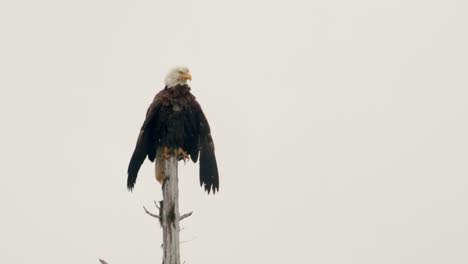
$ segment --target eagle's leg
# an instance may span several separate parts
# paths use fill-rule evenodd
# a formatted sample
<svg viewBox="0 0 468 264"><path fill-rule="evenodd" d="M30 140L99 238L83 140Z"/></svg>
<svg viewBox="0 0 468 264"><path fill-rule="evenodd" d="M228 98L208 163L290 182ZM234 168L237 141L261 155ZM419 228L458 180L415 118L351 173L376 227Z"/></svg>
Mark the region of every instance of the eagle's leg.
<svg viewBox="0 0 468 264"><path fill-rule="evenodd" d="M171 156L171 152L169 148L165 146L164 145L163 152L163 159L166 159L170 157Z"/></svg>
<svg viewBox="0 0 468 264"><path fill-rule="evenodd" d="M170 149L166 146L162 147L158 147L156 155L155 170L155 177L158 182L162 185L163 184L164 174L164 160L170 157L171 153Z"/></svg>
<svg viewBox="0 0 468 264"><path fill-rule="evenodd" d="M164 176L164 160L168 159L175 152L166 146L163 147L162 148L158 148L156 155L155 170L155 175L156 179L161 185L163 184ZM184 160L184 162L189 159L189 155L181 148L179 147L176 152L177 157Z"/></svg>
<svg viewBox="0 0 468 264"><path fill-rule="evenodd" d="M182 159L184 160L184 162L189 159L189 156L180 146L177 150L177 155L179 160Z"/></svg>
<svg viewBox="0 0 468 264"><path fill-rule="evenodd" d="M163 184L164 172L164 159L161 154L156 157L155 171L155 175L156 179L161 185Z"/></svg>

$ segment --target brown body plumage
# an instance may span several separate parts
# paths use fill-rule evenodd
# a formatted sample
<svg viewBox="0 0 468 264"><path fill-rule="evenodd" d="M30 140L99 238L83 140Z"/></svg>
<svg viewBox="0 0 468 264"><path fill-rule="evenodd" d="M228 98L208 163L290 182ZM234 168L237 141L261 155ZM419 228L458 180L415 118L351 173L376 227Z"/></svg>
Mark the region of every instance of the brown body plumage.
<svg viewBox="0 0 468 264"><path fill-rule="evenodd" d="M127 186L129 190L133 189L135 184L138 172L142 164L146 157L152 162L156 160L156 179L162 183L163 167L163 161L167 152L175 152L179 154L181 158L185 158L188 154L194 163L200 158L200 183L209 194L212 189L213 193L219 190L219 182L217 166L213 143L208 122L199 104L190 91L190 87L185 84L178 84L172 87L166 87L156 95L147 112L146 118L141 129L134 152L130 161L128 172Z"/></svg>

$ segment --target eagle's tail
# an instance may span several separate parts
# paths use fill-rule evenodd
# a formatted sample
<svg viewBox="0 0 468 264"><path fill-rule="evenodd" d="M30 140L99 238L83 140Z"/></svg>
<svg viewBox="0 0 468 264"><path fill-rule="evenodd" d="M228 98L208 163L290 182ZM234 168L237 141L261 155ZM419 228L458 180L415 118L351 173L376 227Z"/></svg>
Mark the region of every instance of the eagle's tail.
<svg viewBox="0 0 468 264"><path fill-rule="evenodd" d="M212 189L213 194L219 191L219 178L217 164L212 141L211 140L202 145L200 152L200 185L205 187L204 188L209 194Z"/></svg>

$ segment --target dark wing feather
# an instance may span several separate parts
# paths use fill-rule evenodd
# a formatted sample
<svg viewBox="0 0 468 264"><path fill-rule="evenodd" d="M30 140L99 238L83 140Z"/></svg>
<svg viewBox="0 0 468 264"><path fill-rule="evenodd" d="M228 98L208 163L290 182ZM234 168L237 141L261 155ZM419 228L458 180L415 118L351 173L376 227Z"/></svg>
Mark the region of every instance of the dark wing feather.
<svg viewBox="0 0 468 264"><path fill-rule="evenodd" d="M202 110L197 102L198 108L198 118L200 126L199 132L200 148L200 184L209 194L212 189L213 193L219 190L219 179L217 163L216 161L214 144L210 132L210 128L207 120Z"/></svg>
<svg viewBox="0 0 468 264"><path fill-rule="evenodd" d="M147 112L145 120L141 128L136 145L135 149L131 158L128 168L127 188L131 191L134 187L137 177L139 170L147 155L149 156L150 160L154 160L155 142L157 139L157 137L152 130L154 123L157 122L157 117L159 112L160 106L160 101L161 93L158 93L154 99Z"/></svg>
<svg viewBox="0 0 468 264"><path fill-rule="evenodd" d="M200 152L200 185L204 187L209 194L211 189L215 194L219 189L219 178L217 164L215 155L214 150L214 145L212 141L211 136L209 136L209 139L201 145Z"/></svg>

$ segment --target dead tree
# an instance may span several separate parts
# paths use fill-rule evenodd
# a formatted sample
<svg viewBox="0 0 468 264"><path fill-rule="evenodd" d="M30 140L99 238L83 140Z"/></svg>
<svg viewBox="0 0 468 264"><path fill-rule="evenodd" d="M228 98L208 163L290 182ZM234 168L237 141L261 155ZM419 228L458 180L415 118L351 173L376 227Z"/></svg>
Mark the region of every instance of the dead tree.
<svg viewBox="0 0 468 264"><path fill-rule="evenodd" d="M147 214L158 219L163 230L163 264L180 264L179 233L180 229L179 226L179 222L183 219L190 216L192 212L180 216L179 211L179 201L178 178L178 158L176 154L172 154L164 160L164 175L162 188L163 194L163 201L161 201L159 205L155 202L156 207L159 209L159 215L151 213L145 207L144 209Z"/></svg>
<svg viewBox="0 0 468 264"><path fill-rule="evenodd" d="M170 155L164 162L164 178L162 187L163 191L163 200L161 210L161 225L163 229L163 264L180 264L179 235L179 223L180 219L179 212L179 201L178 178L178 159L176 155Z"/></svg>
<svg viewBox="0 0 468 264"><path fill-rule="evenodd" d="M179 233L180 229L179 224L180 221L192 215L193 211L180 216L179 211L179 202L178 179L178 158L176 154L172 154L164 160L164 173L162 189L163 193L163 201L160 201L158 206L155 200L155 205L159 210L159 214L150 213L144 206L143 208L148 215L158 219L163 230L163 264L180 264L180 252L179 245L180 247ZM102 263L107 264L104 260L100 259L98 260Z"/></svg>

